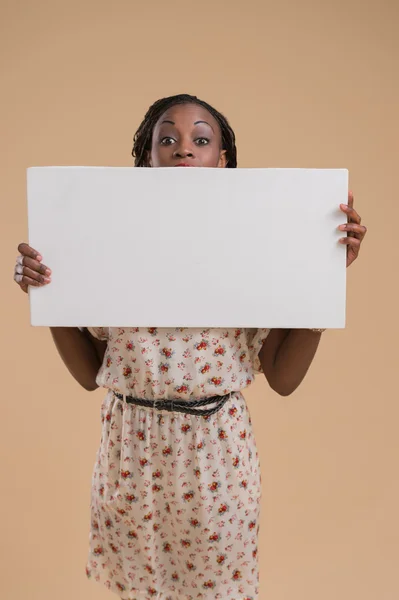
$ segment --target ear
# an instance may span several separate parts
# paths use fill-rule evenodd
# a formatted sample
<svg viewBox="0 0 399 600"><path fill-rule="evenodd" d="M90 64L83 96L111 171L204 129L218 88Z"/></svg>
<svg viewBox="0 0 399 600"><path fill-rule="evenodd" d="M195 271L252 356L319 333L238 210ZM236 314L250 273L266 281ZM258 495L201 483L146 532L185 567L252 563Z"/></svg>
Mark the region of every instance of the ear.
<svg viewBox="0 0 399 600"><path fill-rule="evenodd" d="M226 155L226 150L221 150L219 159L218 166L220 168L225 168L228 162Z"/></svg>

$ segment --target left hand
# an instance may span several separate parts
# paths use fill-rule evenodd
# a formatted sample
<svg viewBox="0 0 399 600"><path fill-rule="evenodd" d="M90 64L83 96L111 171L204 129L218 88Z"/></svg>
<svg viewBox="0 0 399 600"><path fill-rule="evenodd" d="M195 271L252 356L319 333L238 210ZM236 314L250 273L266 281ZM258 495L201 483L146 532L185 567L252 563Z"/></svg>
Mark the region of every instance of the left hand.
<svg viewBox="0 0 399 600"><path fill-rule="evenodd" d="M340 243L347 245L347 268L357 259L361 244L367 232L367 228L361 224L361 218L353 208L354 200L353 192L349 192L348 199L348 205L341 204L340 207L343 212L348 216L348 222L344 225L340 225L338 229L342 231L347 231L349 236L339 239Z"/></svg>

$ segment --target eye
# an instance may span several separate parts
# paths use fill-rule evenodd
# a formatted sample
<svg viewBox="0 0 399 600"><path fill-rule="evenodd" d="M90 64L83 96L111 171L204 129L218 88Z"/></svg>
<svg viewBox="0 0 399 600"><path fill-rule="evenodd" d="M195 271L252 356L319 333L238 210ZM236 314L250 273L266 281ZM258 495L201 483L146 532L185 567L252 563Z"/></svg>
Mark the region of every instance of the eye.
<svg viewBox="0 0 399 600"><path fill-rule="evenodd" d="M167 146L172 144L172 143L176 141L173 138L169 137L165 137L161 139L160 143L163 145Z"/></svg>
<svg viewBox="0 0 399 600"><path fill-rule="evenodd" d="M210 139L202 137L195 140L196 144L200 146L209 144Z"/></svg>

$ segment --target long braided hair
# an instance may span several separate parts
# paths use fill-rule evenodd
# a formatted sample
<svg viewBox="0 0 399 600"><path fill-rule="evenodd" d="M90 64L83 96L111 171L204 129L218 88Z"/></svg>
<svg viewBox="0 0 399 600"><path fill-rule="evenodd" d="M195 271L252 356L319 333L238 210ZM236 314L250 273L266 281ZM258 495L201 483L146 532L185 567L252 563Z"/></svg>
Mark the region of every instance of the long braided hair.
<svg viewBox="0 0 399 600"><path fill-rule="evenodd" d="M156 124L164 112L175 105L182 104L196 104L206 109L216 120L220 126L222 139L222 147L226 152L226 156L227 162L226 167L233 168L237 168L237 152L234 132L226 118L214 108L207 103L194 96L186 94L181 94L164 98L156 101L148 110L143 120L134 136L133 143L132 155L135 160L135 167L149 167L148 158L151 151L153 131Z"/></svg>

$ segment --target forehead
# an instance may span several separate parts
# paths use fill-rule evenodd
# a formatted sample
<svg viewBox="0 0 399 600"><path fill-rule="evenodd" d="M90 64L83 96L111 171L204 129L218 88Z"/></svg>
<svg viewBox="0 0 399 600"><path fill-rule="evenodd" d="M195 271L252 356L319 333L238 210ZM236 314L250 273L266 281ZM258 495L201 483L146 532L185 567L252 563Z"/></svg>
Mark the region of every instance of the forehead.
<svg viewBox="0 0 399 600"><path fill-rule="evenodd" d="M215 132L220 130L218 123L208 110L201 106L196 104L183 104L181 105L175 105L164 112L159 119L156 126L159 128L164 120L173 121L177 127L188 127L192 128L197 121L205 121L211 125Z"/></svg>

